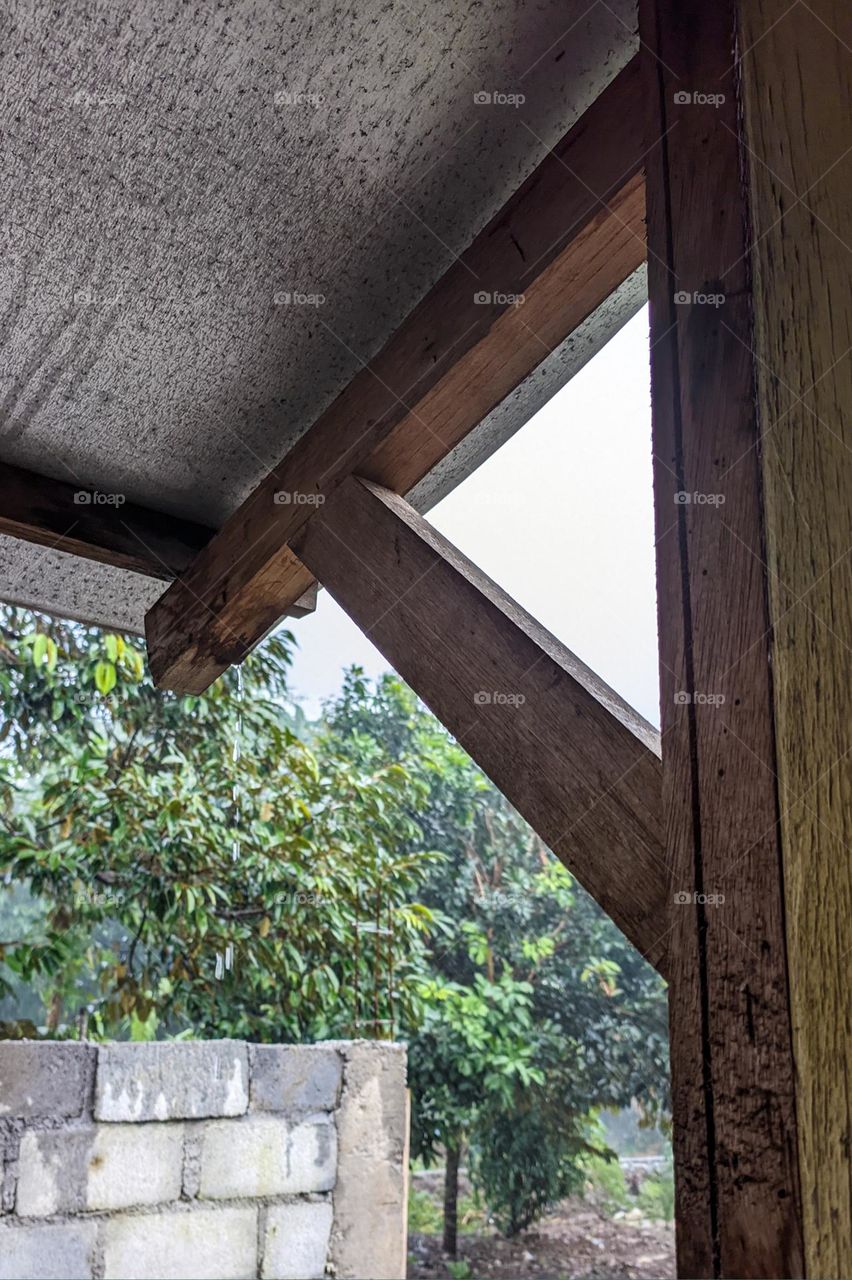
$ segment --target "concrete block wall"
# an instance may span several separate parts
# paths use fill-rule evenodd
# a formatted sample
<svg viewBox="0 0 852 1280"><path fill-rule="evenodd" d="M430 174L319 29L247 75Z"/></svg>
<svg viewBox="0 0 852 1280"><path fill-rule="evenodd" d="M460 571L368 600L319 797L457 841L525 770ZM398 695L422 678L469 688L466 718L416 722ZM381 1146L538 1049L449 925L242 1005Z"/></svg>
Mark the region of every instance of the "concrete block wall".
<svg viewBox="0 0 852 1280"><path fill-rule="evenodd" d="M362 1041L339 1041L310 1046L258 1046L225 1040L99 1045L64 1042L0 1042L0 1280L302 1280L325 1276L366 1280L392 1280L405 1275L408 1123L404 1046Z"/></svg>

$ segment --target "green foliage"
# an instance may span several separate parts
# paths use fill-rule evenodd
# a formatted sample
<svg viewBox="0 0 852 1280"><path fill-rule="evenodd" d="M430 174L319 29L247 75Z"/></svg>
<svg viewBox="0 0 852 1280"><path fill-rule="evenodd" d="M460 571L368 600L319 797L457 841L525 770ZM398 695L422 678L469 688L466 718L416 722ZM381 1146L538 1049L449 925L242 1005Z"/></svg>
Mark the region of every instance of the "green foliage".
<svg viewBox="0 0 852 1280"><path fill-rule="evenodd" d="M0 612L0 864L7 888L0 916L0 995L20 1016L0 1034L127 1036L226 1035L262 1041L402 1034L409 1042L414 1154L434 1162L446 1146L467 1151L471 1176L503 1230L519 1231L585 1177L584 1158L597 1140L588 1118L595 1108L636 1102L652 1120L666 1107L667 1033L664 985L404 684L389 676L372 685L354 668L320 725L309 725L287 700L291 637L281 632L202 696L180 698L154 690L137 641L7 608Z"/></svg>
<svg viewBox="0 0 852 1280"><path fill-rule="evenodd" d="M649 1175L642 1181L637 1199L638 1206L646 1217L670 1222L674 1220L674 1183L673 1170L670 1163L662 1173Z"/></svg>
<svg viewBox="0 0 852 1280"><path fill-rule="evenodd" d="M522 820L400 682L388 676L372 688L354 671L330 714L331 731L369 760L416 756L422 761L430 796L416 817L426 847L441 849L445 857L434 865L421 895L442 923L431 953L432 978L422 986L423 1022L409 1029L409 1076L413 1091L413 1152L427 1162L439 1160L446 1145L469 1148L471 1171L501 1227L510 1232L520 1229L583 1180L581 1156L599 1136L586 1119L596 1107L622 1107L634 1099L649 1120L659 1117L667 1105L667 1008L663 983Z"/></svg>
<svg viewBox="0 0 852 1280"><path fill-rule="evenodd" d="M489 1109L483 1122L477 1126L474 1152L476 1176L485 1191L496 1225L509 1237L527 1228L553 1204L582 1186L582 1175L578 1158L586 1146L586 1123L573 1114L558 1115L554 1097L545 1089L535 1089L516 1096L512 1108Z"/></svg>
<svg viewBox="0 0 852 1280"><path fill-rule="evenodd" d="M437 1234L441 1231L442 1213L433 1196L426 1191L412 1187L409 1192L408 1207L408 1226L409 1232L417 1234Z"/></svg>
<svg viewBox="0 0 852 1280"><path fill-rule="evenodd" d="M622 1166L613 1156L597 1155L589 1155L582 1162L586 1180L587 1192L597 1207L609 1215L628 1208L631 1203Z"/></svg>
<svg viewBox="0 0 852 1280"><path fill-rule="evenodd" d="M0 763L0 870L19 897L9 897L0 924L0 982L8 995L21 982L39 988L46 1009L41 1018L50 1034L69 1034L79 1018L93 1035L166 1035L189 1027L195 1034L298 1040L353 1034L389 1036L400 1017L416 1024L432 913L415 895L435 856L419 852L415 813L427 794L414 761L361 760L321 734L309 746L294 733L285 703L291 636L278 634L244 664L241 679L232 671L201 697L180 698L154 690L136 642L81 626L51 622L16 609L0 613L0 699L5 715Z"/></svg>

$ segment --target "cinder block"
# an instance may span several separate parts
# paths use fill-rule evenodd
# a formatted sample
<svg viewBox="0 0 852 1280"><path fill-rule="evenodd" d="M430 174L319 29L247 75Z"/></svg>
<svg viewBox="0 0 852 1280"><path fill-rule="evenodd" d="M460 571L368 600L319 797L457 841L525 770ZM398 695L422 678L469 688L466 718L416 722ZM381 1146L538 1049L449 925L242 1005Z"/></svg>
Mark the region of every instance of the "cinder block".
<svg viewBox="0 0 852 1280"><path fill-rule="evenodd" d="M248 1107L248 1062L246 1045L236 1040L110 1044L101 1047L98 1056L95 1097L95 1118L111 1122L130 1122L242 1115Z"/></svg>
<svg viewBox="0 0 852 1280"><path fill-rule="evenodd" d="M60 1184L60 1161L56 1146L56 1138L65 1135L52 1133L43 1134L30 1131L23 1135L20 1146L17 1187L15 1197L15 1211L21 1217L48 1217L60 1211L63 1196ZM47 1139L47 1150L43 1150L40 1139ZM77 1165L78 1161L74 1159L72 1164Z"/></svg>
<svg viewBox="0 0 852 1280"><path fill-rule="evenodd" d="M91 1280L94 1256L96 1225L90 1222L51 1225L0 1225L0 1280Z"/></svg>
<svg viewBox="0 0 852 1280"><path fill-rule="evenodd" d="M20 1217L46 1217L58 1213L104 1210L159 1203L181 1198L182 1156L182 1125L105 1125L25 1133L21 1141L15 1211Z"/></svg>
<svg viewBox="0 0 852 1280"><path fill-rule="evenodd" d="M387 1043L355 1041L337 1042L344 1059L344 1083L340 1107L336 1114L340 1151L340 1160L334 1198L334 1220L329 1259L335 1275L342 1279L370 1276L372 1280L394 1280L406 1274L406 1237L408 1110L405 1046Z"/></svg>
<svg viewBox="0 0 852 1280"><path fill-rule="evenodd" d="M86 1207L90 1210L108 1210L168 1202L180 1199L182 1178L183 1148L183 1124L104 1124L97 1127L88 1162L86 1186Z"/></svg>
<svg viewBox="0 0 852 1280"><path fill-rule="evenodd" d="M328 1115L323 1113L307 1117L297 1125L289 1125L283 1117L264 1115L251 1116L239 1122L214 1121L202 1128L200 1196L205 1199L228 1199L240 1197L256 1197L329 1190L334 1186L336 1175L336 1131Z"/></svg>
<svg viewBox="0 0 852 1280"><path fill-rule="evenodd" d="M332 1219L332 1205L328 1202L303 1202L270 1207L268 1211L261 1274L263 1280L311 1280L324 1276Z"/></svg>
<svg viewBox="0 0 852 1280"><path fill-rule="evenodd" d="M80 1116L89 1104L96 1049L92 1045L70 1042L0 1041L0 1118L22 1118L29 1120L48 1118L66 1119Z"/></svg>
<svg viewBox="0 0 852 1280"><path fill-rule="evenodd" d="M104 1222L102 1229L104 1280L251 1280L257 1269L257 1208L223 1208L219 1209L200 1209L145 1215L123 1215Z"/></svg>
<svg viewBox="0 0 852 1280"><path fill-rule="evenodd" d="M336 1050L322 1045L314 1046L251 1045L250 1050L250 1105L252 1110L285 1112L292 1116L299 1114L333 1110L338 1104L342 1074L342 1059Z"/></svg>

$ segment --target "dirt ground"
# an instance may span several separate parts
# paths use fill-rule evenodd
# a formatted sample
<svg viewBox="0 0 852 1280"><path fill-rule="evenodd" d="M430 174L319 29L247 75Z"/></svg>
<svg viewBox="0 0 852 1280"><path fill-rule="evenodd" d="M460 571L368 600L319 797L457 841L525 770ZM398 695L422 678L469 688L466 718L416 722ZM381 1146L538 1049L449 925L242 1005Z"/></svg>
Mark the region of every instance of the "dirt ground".
<svg viewBox="0 0 852 1280"><path fill-rule="evenodd" d="M543 1280L603 1280L607 1278L629 1278L633 1280L664 1280L675 1275L673 1224L645 1220L634 1214L613 1220L582 1200L568 1199L530 1231L509 1242L496 1234L461 1235L459 1239L459 1261L468 1260L470 1280L522 1280L527 1277ZM409 1239L408 1280L451 1280L447 1262L442 1254L440 1236L412 1235Z"/></svg>

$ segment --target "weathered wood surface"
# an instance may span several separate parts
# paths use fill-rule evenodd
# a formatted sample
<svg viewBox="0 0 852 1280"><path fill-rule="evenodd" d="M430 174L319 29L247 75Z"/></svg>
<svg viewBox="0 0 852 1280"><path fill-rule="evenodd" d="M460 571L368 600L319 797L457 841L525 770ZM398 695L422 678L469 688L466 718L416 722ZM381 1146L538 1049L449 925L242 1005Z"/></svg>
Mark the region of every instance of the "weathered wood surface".
<svg viewBox="0 0 852 1280"><path fill-rule="evenodd" d="M205 526L127 502L122 494L101 494L79 483L59 481L0 461L0 533L167 581L185 571L216 531Z"/></svg>
<svg viewBox="0 0 852 1280"><path fill-rule="evenodd" d="M753 213L755 329L767 544L750 543L756 561L768 559L776 710L776 742L794 1052L798 1081L797 1107L807 1274L816 1277L852 1277L852 997L852 765L852 321L852 10L843 0L814 0L790 10L784 0L750 0L742 4L743 86Z"/></svg>
<svg viewBox="0 0 852 1280"><path fill-rule="evenodd" d="M399 497L367 481L350 478L339 489L320 515L299 533L295 545L301 559L638 948L664 973L670 887L662 848L660 766L656 731Z"/></svg>
<svg viewBox="0 0 852 1280"><path fill-rule="evenodd" d="M231 663L239 662L307 586L304 571L288 549L288 543L347 475L360 470L401 493L409 490L522 381L645 260L642 107L638 62L625 68L413 312L382 351L356 377L231 518L193 564L150 611L146 623L151 671L160 686L200 692Z"/></svg>
<svg viewBox="0 0 852 1280"><path fill-rule="evenodd" d="M640 15L651 116L648 143L665 134L663 145L648 152L647 187L664 800L676 898L671 908L670 1015L674 1101L678 1267L680 1276L773 1277L802 1275L803 1261L796 1137L795 1072L792 1052L770 661L770 623L761 548L763 528L748 253L750 237L734 63L735 0L641 0Z"/></svg>

